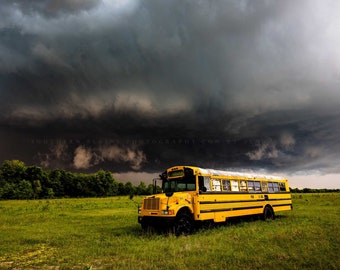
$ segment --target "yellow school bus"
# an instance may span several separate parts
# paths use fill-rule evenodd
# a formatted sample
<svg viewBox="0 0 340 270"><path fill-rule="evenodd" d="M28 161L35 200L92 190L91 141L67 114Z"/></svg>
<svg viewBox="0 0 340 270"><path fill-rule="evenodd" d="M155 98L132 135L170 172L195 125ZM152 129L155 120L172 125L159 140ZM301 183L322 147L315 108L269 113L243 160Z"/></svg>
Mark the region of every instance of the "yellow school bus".
<svg viewBox="0 0 340 270"><path fill-rule="evenodd" d="M232 171L224 171L211 169L207 169L191 166L175 166L168 169L159 176L162 183L162 193L148 196L143 199L141 207L138 210L138 221L144 230L151 227L158 229L170 228L176 235L185 234L190 234L197 224L205 221L214 222L225 222L228 218L241 216L256 215L260 215L266 220L275 218L275 213L282 211L287 211L292 209L292 203L291 196L287 180L282 177L251 173L244 173Z"/></svg>

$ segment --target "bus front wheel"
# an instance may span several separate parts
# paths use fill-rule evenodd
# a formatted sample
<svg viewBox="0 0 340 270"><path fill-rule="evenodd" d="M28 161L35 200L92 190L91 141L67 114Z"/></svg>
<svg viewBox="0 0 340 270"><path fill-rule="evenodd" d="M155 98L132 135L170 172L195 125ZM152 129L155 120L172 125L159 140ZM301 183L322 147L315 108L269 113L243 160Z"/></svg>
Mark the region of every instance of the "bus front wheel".
<svg viewBox="0 0 340 270"><path fill-rule="evenodd" d="M275 214L271 206L267 205L266 205L263 212L263 220L271 220L275 219Z"/></svg>
<svg viewBox="0 0 340 270"><path fill-rule="evenodd" d="M194 228L193 221L189 214L185 214L187 213L182 213L181 215L180 213L176 220L175 228L175 232L176 236L183 235L188 235L192 233Z"/></svg>

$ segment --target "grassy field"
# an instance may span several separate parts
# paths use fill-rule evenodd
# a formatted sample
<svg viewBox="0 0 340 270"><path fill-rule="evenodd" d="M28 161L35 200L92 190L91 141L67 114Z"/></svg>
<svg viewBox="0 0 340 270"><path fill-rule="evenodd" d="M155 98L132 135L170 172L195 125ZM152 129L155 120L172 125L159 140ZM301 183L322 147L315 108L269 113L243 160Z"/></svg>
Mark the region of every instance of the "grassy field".
<svg viewBox="0 0 340 270"><path fill-rule="evenodd" d="M280 214L276 220L265 222L261 220L247 221L236 221L209 229L202 229L192 235L177 237L170 235L148 234L142 232L137 221L137 206L126 197L117 197L98 199L64 199L29 201L0 201L0 269L170 269L322 269L340 269L340 194L293 194L294 211Z"/></svg>

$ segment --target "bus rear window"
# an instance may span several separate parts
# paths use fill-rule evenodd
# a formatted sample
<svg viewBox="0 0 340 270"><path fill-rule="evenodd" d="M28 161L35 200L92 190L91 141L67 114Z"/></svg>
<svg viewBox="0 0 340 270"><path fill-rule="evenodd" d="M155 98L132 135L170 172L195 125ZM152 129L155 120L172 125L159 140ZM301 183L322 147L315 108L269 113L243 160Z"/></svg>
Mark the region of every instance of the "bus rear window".
<svg viewBox="0 0 340 270"><path fill-rule="evenodd" d="M279 186L280 191L286 191L285 183L281 182L280 181Z"/></svg>

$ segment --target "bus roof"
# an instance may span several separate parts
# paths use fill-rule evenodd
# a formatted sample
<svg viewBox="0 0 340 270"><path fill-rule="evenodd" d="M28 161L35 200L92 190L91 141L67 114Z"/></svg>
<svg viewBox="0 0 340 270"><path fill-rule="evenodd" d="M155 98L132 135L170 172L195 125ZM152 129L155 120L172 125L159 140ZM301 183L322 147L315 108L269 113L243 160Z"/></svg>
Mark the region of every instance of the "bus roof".
<svg viewBox="0 0 340 270"><path fill-rule="evenodd" d="M272 175L263 174L259 174L250 172L243 172L229 171L210 169L206 169L197 167L200 171L202 174L206 174L218 176L234 176L250 178L260 178L278 180L286 180L284 177Z"/></svg>

